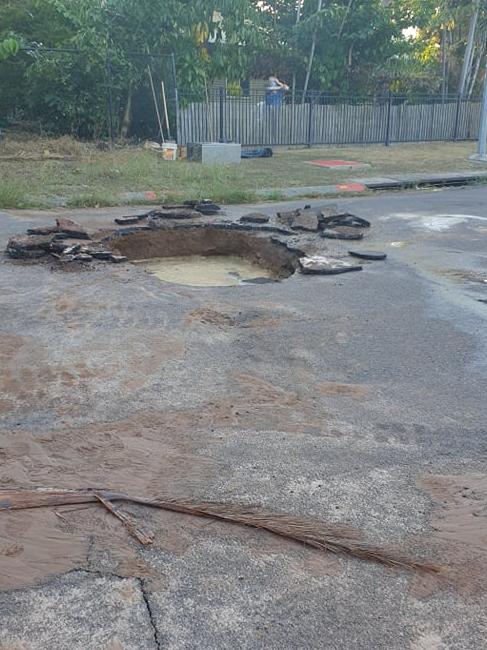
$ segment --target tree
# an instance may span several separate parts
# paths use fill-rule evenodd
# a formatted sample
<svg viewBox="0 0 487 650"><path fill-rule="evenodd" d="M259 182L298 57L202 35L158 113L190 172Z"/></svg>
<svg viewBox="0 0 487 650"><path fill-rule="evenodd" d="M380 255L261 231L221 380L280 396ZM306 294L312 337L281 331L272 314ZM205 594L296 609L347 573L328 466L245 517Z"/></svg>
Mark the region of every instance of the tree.
<svg viewBox="0 0 487 650"><path fill-rule="evenodd" d="M471 96L478 87L478 75L486 47L487 25L487 0L396 0L394 5L396 14L418 29L414 41L415 58L422 64L423 75L427 71L429 87L436 91L441 89L445 95L449 88L456 88L461 96Z"/></svg>
<svg viewBox="0 0 487 650"><path fill-rule="evenodd" d="M298 88L335 94L380 94L390 90L398 92L442 92L446 96L450 88L458 88L466 97L474 92L486 46L487 20L486 0L211 0L35 0L3 0L0 11L0 65L0 118L10 115L28 121L39 120L48 131L70 133L83 137L98 137L107 133L109 122L107 100L110 95L113 132L126 136L154 136L154 110L148 82L148 62L155 80L164 79L171 93L171 57L157 55L174 53L182 101L205 101L207 88L212 80L226 79L237 93L243 79L275 73Z"/></svg>

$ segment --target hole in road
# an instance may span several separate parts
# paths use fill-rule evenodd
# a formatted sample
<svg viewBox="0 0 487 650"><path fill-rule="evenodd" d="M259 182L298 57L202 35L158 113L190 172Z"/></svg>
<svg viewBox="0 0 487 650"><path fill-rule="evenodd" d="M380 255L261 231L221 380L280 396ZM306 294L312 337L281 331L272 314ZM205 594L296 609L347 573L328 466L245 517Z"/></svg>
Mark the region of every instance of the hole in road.
<svg viewBox="0 0 487 650"><path fill-rule="evenodd" d="M260 283L279 280L293 275L299 264L299 255L287 249L284 244L261 234L257 235L249 232L207 226L196 228L183 228L137 232L116 239L110 244L136 264L140 265L162 281L193 286L234 286L249 283Z"/></svg>

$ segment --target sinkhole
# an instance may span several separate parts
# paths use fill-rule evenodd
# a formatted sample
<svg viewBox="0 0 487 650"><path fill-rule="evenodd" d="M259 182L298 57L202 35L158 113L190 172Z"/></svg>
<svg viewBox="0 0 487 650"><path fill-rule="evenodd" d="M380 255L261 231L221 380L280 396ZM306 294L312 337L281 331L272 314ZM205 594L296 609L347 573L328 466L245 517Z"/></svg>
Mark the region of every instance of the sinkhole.
<svg viewBox="0 0 487 650"><path fill-rule="evenodd" d="M118 236L111 240L110 246L159 279L165 282L194 286L233 286L277 281L291 276L299 266L299 253L289 249L284 242L265 234L244 230L206 225L202 227L191 227L150 230L146 230Z"/></svg>

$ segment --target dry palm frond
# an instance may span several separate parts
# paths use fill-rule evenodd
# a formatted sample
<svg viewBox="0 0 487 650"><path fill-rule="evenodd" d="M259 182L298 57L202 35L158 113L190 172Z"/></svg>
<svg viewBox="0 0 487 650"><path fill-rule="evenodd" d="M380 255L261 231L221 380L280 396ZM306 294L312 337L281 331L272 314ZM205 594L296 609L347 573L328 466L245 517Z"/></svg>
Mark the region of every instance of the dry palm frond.
<svg viewBox="0 0 487 650"><path fill-rule="evenodd" d="M344 526L312 519L308 519L246 505L198 501L193 499L173 498L168 497L155 499L129 496L125 494L102 489L58 490L38 489L36 490L8 490L0 491L0 510L12 510L51 506L62 506L100 501L112 512L118 516L119 512L111 504L115 501L123 501L177 512L197 516L202 516L264 530L318 549L403 569L427 572L438 572L439 568L428 563L406 557L389 550L360 541L356 532ZM129 529L141 541L140 532L127 517L119 517ZM144 532L142 536L151 535ZM150 543L147 539L142 543Z"/></svg>

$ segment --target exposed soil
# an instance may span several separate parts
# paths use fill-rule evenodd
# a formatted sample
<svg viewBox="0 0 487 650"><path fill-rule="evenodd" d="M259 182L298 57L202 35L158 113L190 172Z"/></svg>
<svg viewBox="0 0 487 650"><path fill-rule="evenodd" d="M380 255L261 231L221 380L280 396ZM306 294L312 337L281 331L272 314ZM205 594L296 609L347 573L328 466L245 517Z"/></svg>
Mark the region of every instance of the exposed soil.
<svg viewBox="0 0 487 650"><path fill-rule="evenodd" d="M202 307L193 310L186 316L186 323L200 323L209 326L213 326L220 329L225 329L234 327L247 328L263 328L268 329L278 327L281 321L275 316L275 312L268 310L260 310L253 313L244 311L228 313L207 307Z"/></svg>
<svg viewBox="0 0 487 650"><path fill-rule="evenodd" d="M166 492L189 494L192 484L206 481L215 470L210 459L197 456L192 443L179 433L189 425L197 426L196 413L178 416L176 412L165 416L155 413L140 413L134 419L81 428L68 428L41 434L17 430L14 438L8 433L0 433L0 448L2 452L2 487L21 485L25 487L43 486L47 487L112 486L118 489L129 489L133 494L152 495ZM145 575L150 569L137 557L136 548L121 525L99 506L77 507L2 513L2 526L0 532L0 589L23 586L77 567L87 567L92 554L104 555L112 571L119 574ZM182 548L187 535L182 531L200 526L183 516L142 510L139 516L155 521L156 544L164 548Z"/></svg>
<svg viewBox="0 0 487 650"><path fill-rule="evenodd" d="M230 373L228 377L228 389L225 395L198 407L182 410L139 412L130 419L83 427L66 428L40 433L21 430L11 433L0 433L0 456L2 463L1 487L105 487L143 496L167 494L188 496L201 493L201 486L210 485L218 476L218 468L214 461L200 453L200 448L208 439L208 432L216 428L245 429L263 425L272 413L273 427L299 432L322 431L326 426L325 414L313 400L299 400L296 394L256 376L243 373ZM93 560L102 561L111 572L121 575L151 576L151 568L140 558L138 545L131 540L123 526L100 506L89 506L2 513L2 525L0 533L0 589L30 585L72 569L88 567ZM199 530L210 522L174 513L136 508L136 516L155 532L155 546L173 553L182 553L194 543ZM14 338L5 342L4 349L10 358L22 343ZM289 543L267 536L270 544L284 546Z"/></svg>
<svg viewBox="0 0 487 650"><path fill-rule="evenodd" d="M61 417L66 409L71 414L84 408L86 392L89 392L92 382L104 377L110 369L111 379L123 390L132 391L142 388L153 374L157 372L164 361L180 356L184 352L184 347L180 340L163 332L153 332L141 342L137 332L127 335L127 355L126 360L132 371L130 381L117 371L117 367L109 366L111 362L109 352L101 356L97 365L88 365L74 356L74 360L66 358L66 363L56 363L49 359L46 352L34 338L3 335L0 331L0 366L2 370L0 377L0 413L15 412L36 404L52 409ZM96 305L77 304L65 296L56 300L56 306L65 321L66 330L74 335L89 310L96 311Z"/></svg>
<svg viewBox="0 0 487 650"><path fill-rule="evenodd" d="M231 327L235 326L237 323L236 319L232 316L206 307L198 308L190 312L187 317L187 322L198 322L211 325L222 328Z"/></svg>
<svg viewBox="0 0 487 650"><path fill-rule="evenodd" d="M415 577L412 588L416 596L425 596L440 588L453 588L469 595L485 591L487 584L487 474L466 474L455 476L426 476L420 482L420 486L428 492L436 503L431 524L433 531L430 542L437 550L437 558L443 569L439 577Z"/></svg>
<svg viewBox="0 0 487 650"><path fill-rule="evenodd" d="M299 264L299 255L291 251L284 245L270 237L243 231L207 226L208 227L163 229L137 232L113 239L110 243L111 247L132 260L138 260L159 257L227 255L234 255L242 257L268 270L273 278L284 278L294 273Z"/></svg>

